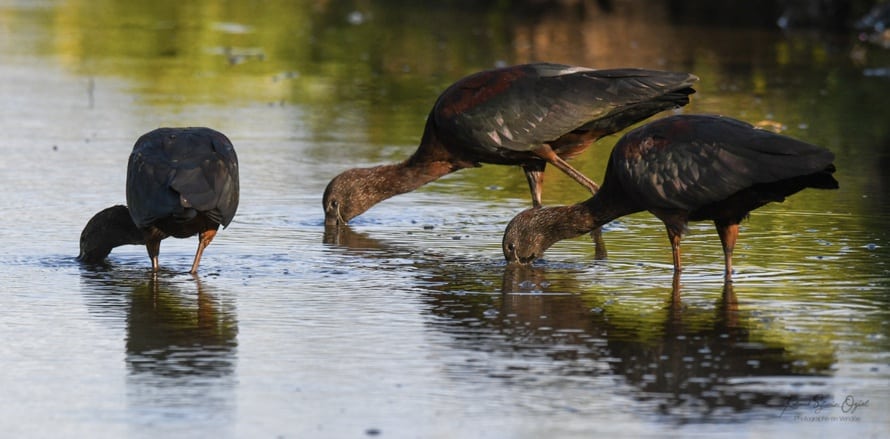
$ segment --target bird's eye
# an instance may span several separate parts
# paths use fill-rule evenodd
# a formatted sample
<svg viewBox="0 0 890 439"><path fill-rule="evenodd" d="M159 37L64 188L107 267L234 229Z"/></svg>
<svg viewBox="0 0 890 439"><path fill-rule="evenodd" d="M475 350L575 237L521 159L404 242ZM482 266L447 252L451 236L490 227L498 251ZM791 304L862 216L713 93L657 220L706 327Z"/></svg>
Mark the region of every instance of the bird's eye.
<svg viewBox="0 0 890 439"><path fill-rule="evenodd" d="M512 252L515 251L515 245L512 243L508 243L507 245L507 249Z"/></svg>

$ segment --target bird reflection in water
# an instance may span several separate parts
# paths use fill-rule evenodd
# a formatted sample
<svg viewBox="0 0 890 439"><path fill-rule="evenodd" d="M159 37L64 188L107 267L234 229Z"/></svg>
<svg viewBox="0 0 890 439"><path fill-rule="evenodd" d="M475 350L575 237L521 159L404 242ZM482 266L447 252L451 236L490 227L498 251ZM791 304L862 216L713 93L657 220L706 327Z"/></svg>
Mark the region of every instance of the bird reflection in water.
<svg viewBox="0 0 890 439"><path fill-rule="evenodd" d="M547 272L538 267L509 265L505 268L501 295L455 294L447 286L433 287L443 291L428 295L429 308L438 318L431 321L438 330L453 335L455 348L488 353L483 363L464 364L454 363L449 366L457 369L474 368L473 374L527 384L555 385L562 380L577 383L580 377L617 376L632 389L632 398L641 404L636 407L653 407L645 416L667 417L675 422L700 421L733 417L776 416L787 399L789 386L763 386L763 382L795 381L798 377L827 375L832 361L830 357L804 371L795 365L802 364L789 346L751 336L750 325L756 321L739 310L735 292L731 283L725 283L715 307L689 307L680 302L680 278L675 274L663 311L652 314L637 307L638 303L622 302L620 296L583 292L563 279L547 281ZM574 404L591 404L587 407L570 407L574 410L596 410L601 401L591 394L589 399L573 399ZM617 388L602 389L606 396ZM532 365L527 368L517 366L522 362Z"/></svg>
<svg viewBox="0 0 890 439"><path fill-rule="evenodd" d="M125 331L124 359L127 371L126 385L129 410L136 416L135 422L149 424L189 419L206 424L202 434L213 435L212 431L223 426L223 420L232 419L236 401L234 397L238 326L234 304L225 294L214 291L196 276L173 275L164 272L147 274L141 267L114 267L88 266L81 271L84 295L88 310L95 319Z"/></svg>
<svg viewBox="0 0 890 439"><path fill-rule="evenodd" d="M352 249L379 249L384 247L380 241L363 234L356 232L348 225L326 225L323 234L323 243L327 245L336 246Z"/></svg>
<svg viewBox="0 0 890 439"><path fill-rule="evenodd" d="M582 393L600 384L599 377L617 377L630 388L637 407L651 407L651 411L640 414L681 422L778 415L789 397L805 400L813 395L796 394L792 386L765 385L761 383L799 382L800 378L818 380L829 372L834 359L831 353L803 358L795 354L794 347L775 341L782 338L751 335L758 320L740 308L732 282L723 283L714 306L683 303L679 272L652 293L664 298L662 309L653 312L651 307L641 308L640 293L607 292L605 287L593 285L566 271L544 266L514 264L467 264L463 261L420 257L415 259L413 276L423 280L426 309L434 318L427 320L433 331L449 335L449 348L456 352L443 362L443 368L457 380L486 380L484 386L492 379L507 384L522 383L525 395L553 395L534 386L567 385L582 394L574 398L562 392L566 400L552 402L576 411L596 410L624 387L610 384L599 393ZM364 257L385 259L407 252L395 243L379 241L345 227L327 229L325 243Z"/></svg>
<svg viewBox="0 0 890 439"><path fill-rule="evenodd" d="M154 423L175 420L191 420L192 425L200 425L202 433L211 436L226 429L226 423L233 419L237 400L234 394L236 388L237 340L237 323L232 303L222 300L223 295L214 294L194 275L195 292L185 291L183 283L152 274L148 281L140 283L132 289L130 305L127 314L126 363L129 373L127 379L127 398L131 411L141 414L141 422Z"/></svg>
<svg viewBox="0 0 890 439"><path fill-rule="evenodd" d="M231 304L223 303L211 293L206 291L200 279L196 275L194 279L197 295L180 292L174 284L164 285L157 275L152 275L147 283L134 287L127 319L128 333L126 348L128 365L132 373L150 372L157 375L173 377L183 375L222 376L231 374L234 370L237 344L237 324Z"/></svg>

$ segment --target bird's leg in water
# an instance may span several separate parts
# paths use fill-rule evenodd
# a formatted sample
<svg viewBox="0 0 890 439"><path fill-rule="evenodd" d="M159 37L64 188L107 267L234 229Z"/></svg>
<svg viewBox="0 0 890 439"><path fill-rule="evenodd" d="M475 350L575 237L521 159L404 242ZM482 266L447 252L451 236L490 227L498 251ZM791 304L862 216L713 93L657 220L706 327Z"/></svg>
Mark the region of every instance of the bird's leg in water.
<svg viewBox="0 0 890 439"><path fill-rule="evenodd" d="M680 242L682 237L682 233L675 228L667 225L667 232L669 239L671 243L673 263L675 273L679 273L682 271L681 262Z"/></svg>
<svg viewBox="0 0 890 439"><path fill-rule="evenodd" d="M544 169L547 163L534 163L530 164L523 164L522 167L529 185L532 198L533 207L542 207L542 191L544 175Z"/></svg>
<svg viewBox="0 0 890 439"><path fill-rule="evenodd" d="M151 261L152 267L152 271L156 273L159 271L159 264L158 260L159 250L161 239L146 239L146 248Z"/></svg>
<svg viewBox="0 0 890 439"><path fill-rule="evenodd" d="M595 245L595 260L603 260L607 258L607 252L604 241L602 237L602 230L598 227L590 232L591 239L592 239Z"/></svg>
<svg viewBox="0 0 890 439"><path fill-rule="evenodd" d="M197 273L198 268L202 254L204 250L210 243L216 235L217 231L216 229L212 229L199 233L199 242L193 264L189 273L193 274Z"/></svg>
<svg viewBox="0 0 890 439"><path fill-rule="evenodd" d="M725 282L729 283L732 282L732 258L734 247L736 243L739 231L739 224L721 224L715 222L718 234L720 238L724 253L725 265Z"/></svg>

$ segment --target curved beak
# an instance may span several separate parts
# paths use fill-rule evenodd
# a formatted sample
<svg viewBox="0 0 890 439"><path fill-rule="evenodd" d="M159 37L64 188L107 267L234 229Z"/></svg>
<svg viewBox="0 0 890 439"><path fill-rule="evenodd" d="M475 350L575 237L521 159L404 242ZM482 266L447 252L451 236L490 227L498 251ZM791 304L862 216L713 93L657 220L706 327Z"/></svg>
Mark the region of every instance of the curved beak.
<svg viewBox="0 0 890 439"><path fill-rule="evenodd" d="M536 258L536 254L531 254L526 257L520 257L516 252L514 245L510 244L504 244L503 250L505 259L508 266L526 266L531 264Z"/></svg>
<svg viewBox="0 0 890 439"><path fill-rule="evenodd" d="M334 226L345 225L347 222L343 220L343 219L338 206L333 206L328 210L326 210L325 215L325 220L324 222L325 226Z"/></svg>
<svg viewBox="0 0 890 439"><path fill-rule="evenodd" d="M537 258L533 255L528 257L523 258L515 257L515 255L511 258L507 258L507 266L527 266L532 264Z"/></svg>

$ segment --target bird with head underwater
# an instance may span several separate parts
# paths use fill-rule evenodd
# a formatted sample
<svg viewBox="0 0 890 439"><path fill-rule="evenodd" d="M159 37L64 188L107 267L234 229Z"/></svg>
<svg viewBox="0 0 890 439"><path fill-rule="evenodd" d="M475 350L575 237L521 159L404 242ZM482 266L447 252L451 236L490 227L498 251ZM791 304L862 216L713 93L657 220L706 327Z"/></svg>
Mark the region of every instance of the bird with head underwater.
<svg viewBox="0 0 890 439"><path fill-rule="evenodd" d="M145 245L155 272L159 270L158 258L160 241L170 236L181 238L199 235L199 243L190 272L196 273L204 250L214 238L220 226L227 227L233 219L239 203L239 185L238 162L232 142L223 134L210 128L193 127L189 128L160 128L145 134L138 139L129 158L126 187L127 206L119 205L104 209L91 218L81 234L79 260L86 263L102 262L114 248L121 245Z"/></svg>
<svg viewBox="0 0 890 439"><path fill-rule="evenodd" d="M326 227L345 224L387 198L412 191L447 174L486 163L521 166L527 178L534 207L541 205L544 169L546 164L552 164L593 193L599 187L565 160L582 153L591 143L660 112L686 105L698 78L692 74L639 69L617 69L601 70L558 64L536 63L501 68L476 73L459 80L447 88L438 98L428 116L420 144L415 153L402 162L347 170L333 178L324 190L323 201ZM599 248L602 244L597 230L594 237Z"/></svg>
<svg viewBox="0 0 890 439"><path fill-rule="evenodd" d="M738 235L740 222L752 211L771 202L778 202L806 188L837 189L839 185L834 176L834 154L827 149L769 131L758 129L744 122L726 117L703 115L678 115L654 121L627 133L614 146L606 170L602 188L592 197L576 205L528 209L518 214L507 226L502 243L503 252L508 263L527 264L542 256L543 252L558 241L579 236L623 216L648 210L665 224L671 245L675 272L681 272L680 241L689 221L713 220L723 247L726 281L732 281L732 256Z"/></svg>

